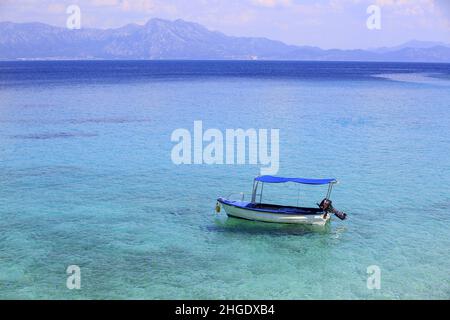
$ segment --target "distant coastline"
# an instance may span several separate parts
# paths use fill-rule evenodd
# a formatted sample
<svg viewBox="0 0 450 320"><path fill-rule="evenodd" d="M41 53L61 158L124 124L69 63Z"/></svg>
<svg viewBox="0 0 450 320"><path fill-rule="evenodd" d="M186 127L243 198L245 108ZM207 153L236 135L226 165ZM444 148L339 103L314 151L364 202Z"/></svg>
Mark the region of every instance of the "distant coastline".
<svg viewBox="0 0 450 320"><path fill-rule="evenodd" d="M413 40L392 48L358 49L347 50L339 49L322 49L317 47L289 45L282 42L265 38L239 37L228 36L220 32L210 30L199 24L185 21L180 19L173 21L154 18L150 20L144 25L130 24L116 29L85 29L73 30L41 23L24 23L0 22L0 61L110 60L191 60L298 61L340 61L363 62L405 62L450 63L450 44L435 42Z"/></svg>
<svg viewBox="0 0 450 320"><path fill-rule="evenodd" d="M257 60L247 59L110 59L94 58L90 59L76 58L56 58L52 57L52 58L11 59L0 59L0 63L29 62L246 62L255 63L274 62L287 63L291 62L293 63L297 62L302 63L358 63L381 64L385 63L392 64L414 64L421 65L419 64L432 65L449 65L450 61L446 62L424 61L376 61L354 60L282 60L280 59L276 60L266 59L268 60L261 59Z"/></svg>

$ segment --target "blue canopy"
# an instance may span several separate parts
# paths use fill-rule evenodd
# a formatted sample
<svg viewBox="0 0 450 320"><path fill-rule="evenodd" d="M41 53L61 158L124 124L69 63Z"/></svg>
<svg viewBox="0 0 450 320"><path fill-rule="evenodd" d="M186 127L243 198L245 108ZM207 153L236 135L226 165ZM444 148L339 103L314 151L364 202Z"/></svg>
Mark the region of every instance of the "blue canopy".
<svg viewBox="0 0 450 320"><path fill-rule="evenodd" d="M262 175L264 176L259 176L255 178L255 181L258 181L266 183L281 183L292 182L304 184L317 185L321 185L326 184L333 183L337 182L337 180L333 178L325 179L317 179L295 178L281 177L266 175Z"/></svg>

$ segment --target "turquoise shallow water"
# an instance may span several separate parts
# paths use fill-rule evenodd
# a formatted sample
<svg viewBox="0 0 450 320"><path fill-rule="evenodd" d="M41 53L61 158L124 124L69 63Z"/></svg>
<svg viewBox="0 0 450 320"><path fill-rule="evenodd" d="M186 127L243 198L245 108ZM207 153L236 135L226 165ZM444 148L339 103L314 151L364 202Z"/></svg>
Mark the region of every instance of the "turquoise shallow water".
<svg viewBox="0 0 450 320"><path fill-rule="evenodd" d="M0 298L35 298L103 299L141 298L327 299L450 299L450 239L449 233L450 135L450 66L421 64L194 62L34 62L32 63L0 63ZM243 191L250 192L253 177L260 172L256 165L174 165L171 160L171 132L178 128L192 129L194 120L202 120L204 128L280 128L280 176L335 177L340 181L333 192L333 204L350 215L346 222L334 219L326 230L316 230L299 226L274 225L226 218L223 212L217 216L213 210L217 196ZM74 264L81 267L81 290L66 289L66 267ZM381 268L381 290L368 290L366 268L375 264ZM324 196L325 188L300 188L300 203L313 204ZM297 197L298 186L286 185L266 189L268 199L276 199L281 195Z"/></svg>

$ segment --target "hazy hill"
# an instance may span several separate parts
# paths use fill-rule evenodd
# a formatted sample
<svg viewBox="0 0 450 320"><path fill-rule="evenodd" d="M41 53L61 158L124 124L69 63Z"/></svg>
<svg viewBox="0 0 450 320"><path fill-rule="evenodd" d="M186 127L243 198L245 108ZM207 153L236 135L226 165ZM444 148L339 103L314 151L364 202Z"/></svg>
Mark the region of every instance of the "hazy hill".
<svg viewBox="0 0 450 320"><path fill-rule="evenodd" d="M52 26L41 23L22 23L0 22L0 60L33 59L253 59L276 60L312 60L359 61L403 61L450 62L450 45L415 41L391 48L382 48L370 50L323 50L317 47L288 45L281 42L264 38L246 37L232 37L216 31L209 30L201 25L179 19L174 21L159 19L151 19L144 25L130 24L116 29L90 29L70 30L66 28Z"/></svg>

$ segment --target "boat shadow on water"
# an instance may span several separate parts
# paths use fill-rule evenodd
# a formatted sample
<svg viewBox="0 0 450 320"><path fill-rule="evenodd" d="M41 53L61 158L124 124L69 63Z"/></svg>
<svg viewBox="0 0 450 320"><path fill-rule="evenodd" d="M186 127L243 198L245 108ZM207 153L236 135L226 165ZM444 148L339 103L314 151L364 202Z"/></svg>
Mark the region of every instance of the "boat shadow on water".
<svg viewBox="0 0 450 320"><path fill-rule="evenodd" d="M283 235L295 235L302 236L316 234L332 234L332 229L329 223L322 226L317 225L295 224L284 224L254 221L230 217L223 218L217 216L214 220L214 225L207 228L217 232L246 234L253 235L274 235L278 236Z"/></svg>

